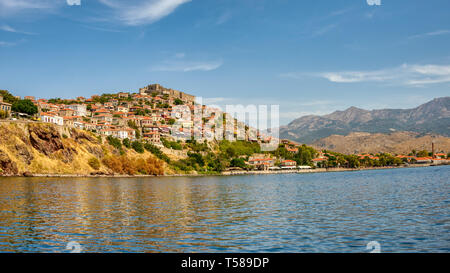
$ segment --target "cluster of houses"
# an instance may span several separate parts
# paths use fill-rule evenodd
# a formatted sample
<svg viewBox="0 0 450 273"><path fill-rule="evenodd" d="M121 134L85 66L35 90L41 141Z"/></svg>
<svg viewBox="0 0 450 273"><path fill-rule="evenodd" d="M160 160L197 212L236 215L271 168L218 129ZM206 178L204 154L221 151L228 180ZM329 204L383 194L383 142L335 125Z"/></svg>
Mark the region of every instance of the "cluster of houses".
<svg viewBox="0 0 450 273"><path fill-rule="evenodd" d="M133 93L121 92L114 95L109 95L106 100L97 95L93 95L91 98L79 97L65 104L52 102L46 99L37 99L31 96L24 97L24 99L31 100L38 108L38 114L40 121L53 124L92 131L105 136L112 136L121 139L128 139L133 140L137 138L137 134L141 134L143 139L158 145L161 143L160 139L162 135L169 135L172 116L171 110L173 105L177 103L186 105L191 108L194 106L195 97L186 93L170 89L167 89L159 85L155 84L140 89L140 93Z"/></svg>
<svg viewBox="0 0 450 273"><path fill-rule="evenodd" d="M277 160L277 158L268 156L263 154L255 154L250 157L249 156L248 165L252 166L259 170L281 170L304 169L311 169L311 166L297 166L297 162L293 160Z"/></svg>
<svg viewBox="0 0 450 273"><path fill-rule="evenodd" d="M407 156L401 155L395 156L403 161L412 164L446 164L450 163L450 161L445 153L433 153L433 155L428 157Z"/></svg>
<svg viewBox="0 0 450 273"><path fill-rule="evenodd" d="M74 100L56 100L38 99L29 95L23 98L33 102L38 108L39 121L53 124L92 131L105 136L111 136L121 139L127 138L133 140L139 137L143 140L161 146L161 137L176 139L191 139L192 133L199 134L201 139L210 139L214 137L210 130L205 130L205 123L215 119L220 114L229 119L228 114L204 105L196 105L194 96L176 90L165 88L158 84L153 84L140 89L138 93L132 93L122 92L105 96L94 95L89 98L79 97ZM236 128L245 128L245 123L236 121L236 126L230 130L225 129L223 133L225 139L236 137ZM207 110L212 114L206 118L196 115L194 109L200 107L203 113ZM270 141L270 137L261 136L258 131L256 141ZM246 141L250 139L250 135L244 132ZM175 106L183 106L178 108L174 111ZM58 103L56 101L66 103Z"/></svg>
<svg viewBox="0 0 450 273"><path fill-rule="evenodd" d="M259 170L274 170L297 169L310 169L312 166L297 166L297 161L281 159L265 154L253 154L248 160L247 164ZM447 158L447 154L441 152L436 154L433 150L432 156L427 157L423 157L399 155L395 156L405 163L412 164L433 164L437 165L444 164L450 164L450 158ZM324 166L327 161L329 161L329 155L320 150L317 155L312 160L312 165L316 167ZM299 152L300 145L288 140L282 140L279 142L285 146L285 150L294 154ZM359 154L357 155L360 160L364 159L379 160L378 156L370 154ZM434 151L434 144L433 149Z"/></svg>

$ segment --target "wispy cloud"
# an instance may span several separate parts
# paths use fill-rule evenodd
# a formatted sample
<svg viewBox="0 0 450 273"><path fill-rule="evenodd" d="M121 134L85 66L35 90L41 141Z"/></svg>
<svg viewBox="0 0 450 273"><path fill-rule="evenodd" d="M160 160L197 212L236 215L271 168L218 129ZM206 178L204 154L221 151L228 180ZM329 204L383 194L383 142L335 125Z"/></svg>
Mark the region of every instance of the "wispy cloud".
<svg viewBox="0 0 450 273"><path fill-rule="evenodd" d="M231 98L219 97L214 97L210 98L201 98L202 102L207 105L217 104L221 104L232 101L232 99Z"/></svg>
<svg viewBox="0 0 450 273"><path fill-rule="evenodd" d="M221 25L225 23L231 19L232 17L232 13L229 11L224 12L222 15L221 14L218 18L216 22L217 25Z"/></svg>
<svg viewBox="0 0 450 273"><path fill-rule="evenodd" d="M154 71L179 72L205 71L210 71L218 69L224 63L221 61L202 62L192 61L179 61L177 62L166 62L160 65L157 65L151 68Z"/></svg>
<svg viewBox="0 0 450 273"><path fill-rule="evenodd" d="M333 23L333 24L326 25L319 28L314 31L313 36L320 36L325 34L335 29L338 25L337 23Z"/></svg>
<svg viewBox="0 0 450 273"><path fill-rule="evenodd" d="M13 46L16 44L12 42L0 41L0 46L3 47Z"/></svg>
<svg viewBox="0 0 450 273"><path fill-rule="evenodd" d="M158 64L156 64L150 68L153 71L178 72L206 71L211 71L217 69L223 65L223 60L192 60L192 58L187 58L186 53L182 52L178 52L163 60Z"/></svg>
<svg viewBox="0 0 450 273"><path fill-rule="evenodd" d="M190 2L192 0L149 0L145 1L129 0L125 1L121 0L98 0L102 3L108 7L113 10L114 15L116 19L123 23L127 25L140 25L153 23L165 17L175 11L176 8L183 4Z"/></svg>
<svg viewBox="0 0 450 273"><path fill-rule="evenodd" d="M427 37L434 36L446 35L450 34L450 30L445 29L443 30L439 30L425 33L414 35L409 37L410 39L414 39Z"/></svg>
<svg viewBox="0 0 450 273"><path fill-rule="evenodd" d="M390 84L396 84L410 86L422 86L431 84L444 83L450 82L450 65L436 65L432 64L426 65L412 65L404 64L399 67L368 71L342 71L318 73L285 73L280 76L299 79L308 76L313 76L323 78L335 83L348 83L371 82L380 82Z"/></svg>
<svg viewBox="0 0 450 273"><path fill-rule="evenodd" d="M0 15L9 15L18 12L26 10L39 10L52 9L62 5L64 3L59 0L38 0L40 1L34 0L0 0Z"/></svg>
<svg viewBox="0 0 450 273"><path fill-rule="evenodd" d="M6 41L0 41L0 47L10 47L15 46L26 41L27 40L23 39L22 40L14 42Z"/></svg>
<svg viewBox="0 0 450 273"><path fill-rule="evenodd" d="M8 32L21 34L32 35L36 35L36 33L27 32L23 31L16 30L16 29L8 25L0 25L0 30Z"/></svg>
<svg viewBox="0 0 450 273"><path fill-rule="evenodd" d="M81 25L84 27L88 29L94 30L97 31L107 32L120 33L124 31L113 29L100 27L85 25Z"/></svg>

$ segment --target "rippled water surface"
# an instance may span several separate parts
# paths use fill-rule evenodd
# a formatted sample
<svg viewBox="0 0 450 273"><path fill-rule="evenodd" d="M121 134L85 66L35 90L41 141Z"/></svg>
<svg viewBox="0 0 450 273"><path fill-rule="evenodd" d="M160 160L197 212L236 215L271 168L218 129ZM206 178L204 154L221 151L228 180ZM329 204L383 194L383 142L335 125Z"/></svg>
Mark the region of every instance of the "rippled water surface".
<svg viewBox="0 0 450 273"><path fill-rule="evenodd" d="M84 252L367 252L366 246L369 241L379 241L382 252L450 252L450 166L440 167L333 173L222 177L178 178L117 178L113 179L19 178L0 178L0 252L66 252L65 247L69 241L76 241L80 243Z"/></svg>

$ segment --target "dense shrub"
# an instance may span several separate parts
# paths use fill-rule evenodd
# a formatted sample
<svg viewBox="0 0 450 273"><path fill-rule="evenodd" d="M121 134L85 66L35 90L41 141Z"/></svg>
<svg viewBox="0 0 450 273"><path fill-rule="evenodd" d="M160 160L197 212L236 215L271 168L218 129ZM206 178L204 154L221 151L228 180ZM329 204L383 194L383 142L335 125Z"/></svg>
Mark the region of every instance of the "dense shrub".
<svg viewBox="0 0 450 273"><path fill-rule="evenodd" d="M88 163L93 169L98 170L100 169L100 161L95 157L93 157L89 159Z"/></svg>
<svg viewBox="0 0 450 273"><path fill-rule="evenodd" d="M111 156L103 158L103 163L110 169L115 173L133 175L137 174L152 175L163 175L164 173L163 162L157 159L150 157L146 159L141 158L135 159L129 158L124 155L120 156Z"/></svg>
<svg viewBox="0 0 450 273"><path fill-rule="evenodd" d="M144 147L142 143L138 141L133 141L131 145L131 146L136 152L140 153L144 153Z"/></svg>
<svg viewBox="0 0 450 273"><path fill-rule="evenodd" d="M261 146L257 143L248 142L239 140L231 142L227 140L222 140L219 145L219 148L221 152L226 154L229 158L245 155L249 156L255 153L259 153L261 152L260 147Z"/></svg>
<svg viewBox="0 0 450 273"><path fill-rule="evenodd" d="M170 158L159 149L159 148L152 144L148 143L147 142L144 146L145 149L153 154L160 159L166 161L164 162L170 163Z"/></svg>
<svg viewBox="0 0 450 273"><path fill-rule="evenodd" d="M120 139L110 136L108 136L107 139L108 143L112 146L115 147L115 148L120 150L122 148L122 144L120 140Z"/></svg>
<svg viewBox="0 0 450 273"><path fill-rule="evenodd" d="M1 110L0 111L0 119L4 119L9 117L8 112Z"/></svg>
<svg viewBox="0 0 450 273"><path fill-rule="evenodd" d="M243 158L235 158L231 160L230 165L232 167L238 167L244 169L246 168L246 166L245 162Z"/></svg>
<svg viewBox="0 0 450 273"><path fill-rule="evenodd" d="M131 143L129 139L128 138L124 138L126 139L123 139L122 144L127 148L131 148Z"/></svg>
<svg viewBox="0 0 450 273"><path fill-rule="evenodd" d="M166 148L177 150L181 150L183 149L182 145L178 142L172 141L166 140L168 139L161 138L161 141Z"/></svg>

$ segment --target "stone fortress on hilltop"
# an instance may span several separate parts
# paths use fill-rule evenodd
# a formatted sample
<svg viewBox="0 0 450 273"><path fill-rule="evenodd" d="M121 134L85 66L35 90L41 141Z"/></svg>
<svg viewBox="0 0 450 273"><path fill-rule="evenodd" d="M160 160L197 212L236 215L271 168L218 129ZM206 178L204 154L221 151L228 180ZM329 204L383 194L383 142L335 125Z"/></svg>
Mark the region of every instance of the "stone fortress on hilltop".
<svg viewBox="0 0 450 273"><path fill-rule="evenodd" d="M192 103L192 105L195 101L195 96L176 90L172 89L169 89L164 87L159 84L152 84L140 89L139 92L142 95L148 94L149 95L155 93L158 95L168 95L173 98L177 98L185 102Z"/></svg>

